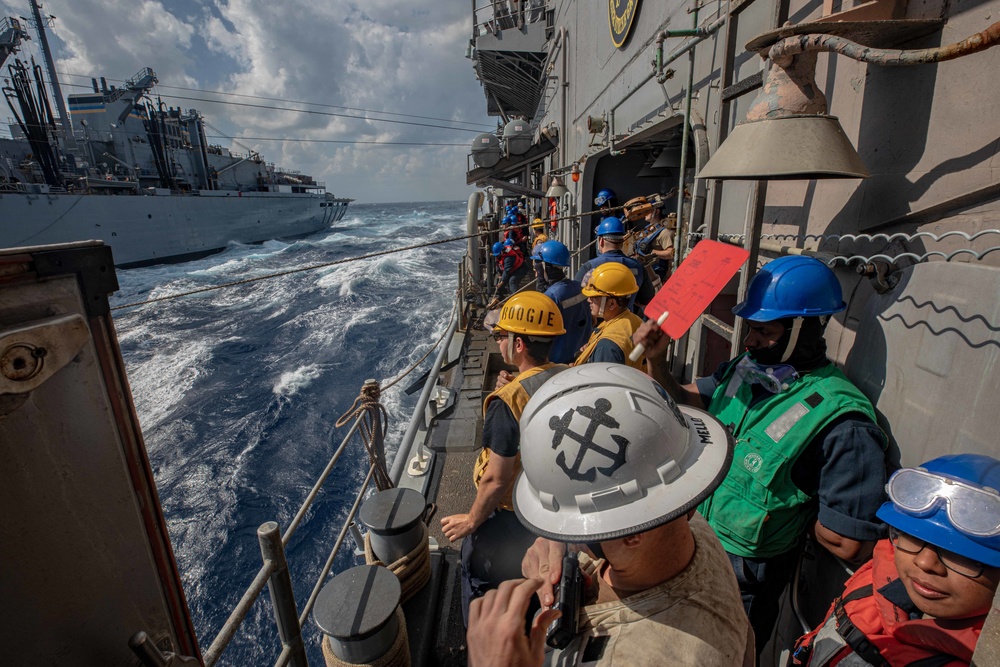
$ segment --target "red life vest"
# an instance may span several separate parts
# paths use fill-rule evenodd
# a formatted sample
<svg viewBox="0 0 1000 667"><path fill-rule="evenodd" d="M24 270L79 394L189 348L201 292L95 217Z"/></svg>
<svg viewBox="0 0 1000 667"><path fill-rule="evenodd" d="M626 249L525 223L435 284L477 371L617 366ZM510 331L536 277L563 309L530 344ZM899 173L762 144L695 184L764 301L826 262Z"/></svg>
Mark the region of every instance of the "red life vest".
<svg viewBox="0 0 1000 667"><path fill-rule="evenodd" d="M512 228L514 229L509 229L504 232L504 239L513 239L514 242L519 245L526 241L527 235L523 228Z"/></svg>
<svg viewBox="0 0 1000 667"><path fill-rule="evenodd" d="M905 666L921 660L927 660L923 665L957 667L969 664L985 620L986 615L965 619L911 618L905 610L895 605L881 593L884 587L900 579L894 563L894 548L888 539L876 544L872 560L862 566L846 584L843 596L835 600L823 624L797 641L791 664L812 667L834 667L849 656L860 656L873 665Z"/></svg>
<svg viewBox="0 0 1000 667"><path fill-rule="evenodd" d="M520 249L516 246L509 246L504 248L504 250L499 258L501 271L503 270L503 263L505 258L509 255L513 255L515 261L512 271L517 271L523 264L525 260L524 256Z"/></svg>

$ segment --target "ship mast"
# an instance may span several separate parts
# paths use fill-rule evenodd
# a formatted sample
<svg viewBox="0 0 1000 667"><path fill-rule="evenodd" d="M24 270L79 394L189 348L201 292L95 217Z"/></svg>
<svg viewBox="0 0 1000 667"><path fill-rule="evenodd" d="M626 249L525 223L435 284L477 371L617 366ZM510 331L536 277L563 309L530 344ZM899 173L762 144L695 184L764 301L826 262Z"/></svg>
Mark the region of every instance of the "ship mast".
<svg viewBox="0 0 1000 667"><path fill-rule="evenodd" d="M29 0L35 25L39 40L45 67L57 108L59 117L64 133L64 146L68 149L75 148L75 141L70 120L57 76L41 13L41 8L37 0Z"/></svg>

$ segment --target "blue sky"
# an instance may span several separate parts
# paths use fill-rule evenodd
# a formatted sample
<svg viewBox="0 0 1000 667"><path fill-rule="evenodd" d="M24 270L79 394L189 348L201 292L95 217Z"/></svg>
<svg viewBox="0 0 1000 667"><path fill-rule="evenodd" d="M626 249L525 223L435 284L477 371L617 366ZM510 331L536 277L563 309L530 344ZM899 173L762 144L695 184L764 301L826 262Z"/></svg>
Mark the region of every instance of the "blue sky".
<svg viewBox="0 0 1000 667"><path fill-rule="evenodd" d="M65 95L89 89L90 77L105 76L113 84L149 65L157 74L160 84L155 91L170 105L198 108L221 133L236 138L279 138L287 141L244 139L239 142L281 166L314 175L337 194L371 202L465 199L472 190L465 185L466 154L476 133L496 126L485 114L485 100L469 60L463 58L471 30L471 5L466 2L429 2L425 0L309 1L215 0L50 0L43 3L43 13L57 16L50 31ZM214 96L203 92L176 90L167 85L446 119L451 122L358 112L327 106L306 106L257 99ZM454 143L462 146L384 146L293 142L286 139ZM225 99L250 105L298 106L323 113L307 114L189 100L180 97ZM28 16L28 1L0 0L3 15ZM376 121L372 118L457 127L448 129ZM331 113L368 116L368 120L326 115ZM25 53L38 53L34 40Z"/></svg>

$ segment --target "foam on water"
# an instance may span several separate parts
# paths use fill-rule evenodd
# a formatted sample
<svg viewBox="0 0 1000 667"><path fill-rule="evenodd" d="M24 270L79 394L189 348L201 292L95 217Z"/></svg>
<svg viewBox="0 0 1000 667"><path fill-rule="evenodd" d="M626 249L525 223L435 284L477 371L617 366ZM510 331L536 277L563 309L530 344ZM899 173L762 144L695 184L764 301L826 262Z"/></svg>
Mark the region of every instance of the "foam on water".
<svg viewBox="0 0 1000 667"><path fill-rule="evenodd" d="M200 641L205 647L213 638L261 565L255 529L271 519L286 527L347 429L334 429L335 420L351 405L366 377L389 381L421 357L441 334L449 318L455 290L455 267L466 247L459 241L280 277L165 302L115 320L165 515ZM274 241L259 245L232 244L220 254L186 263L121 271L114 305L463 234L466 203L455 203L351 206L351 217L318 234L290 243ZM350 447L338 464L335 484L328 484L287 548L293 582L301 606L312 587L367 468L367 456L359 445ZM258 603L220 663L235 665L273 663L279 651L267 600ZM414 375L381 394L390 419L386 448L391 452L400 439L416 398L402 391L430 363L428 359ZM311 663L322 664L314 629L306 627ZM356 564L346 547L335 564L336 571Z"/></svg>
<svg viewBox="0 0 1000 667"><path fill-rule="evenodd" d="M275 395L286 397L292 396L308 386L323 373L317 364L310 364L298 368L293 371L282 373L272 390Z"/></svg>

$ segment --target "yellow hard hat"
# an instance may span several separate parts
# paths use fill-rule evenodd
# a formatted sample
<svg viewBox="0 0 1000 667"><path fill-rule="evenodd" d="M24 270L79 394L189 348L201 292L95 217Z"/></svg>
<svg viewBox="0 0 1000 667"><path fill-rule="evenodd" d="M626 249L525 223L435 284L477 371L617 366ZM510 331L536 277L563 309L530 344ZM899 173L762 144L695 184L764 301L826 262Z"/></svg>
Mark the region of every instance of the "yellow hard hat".
<svg viewBox="0 0 1000 667"><path fill-rule="evenodd" d="M543 228L544 224L541 218L536 217L533 221L531 226L534 228Z"/></svg>
<svg viewBox="0 0 1000 667"><path fill-rule="evenodd" d="M639 292L637 282L631 270L624 264L612 261L608 261L599 265L589 273L589 277L581 290L584 295L589 297L608 296L623 297Z"/></svg>
<svg viewBox="0 0 1000 667"><path fill-rule="evenodd" d="M556 336L566 333L561 313L557 304L549 297L542 293L534 291L525 291L513 295L504 305L495 329L514 333L538 336Z"/></svg>

